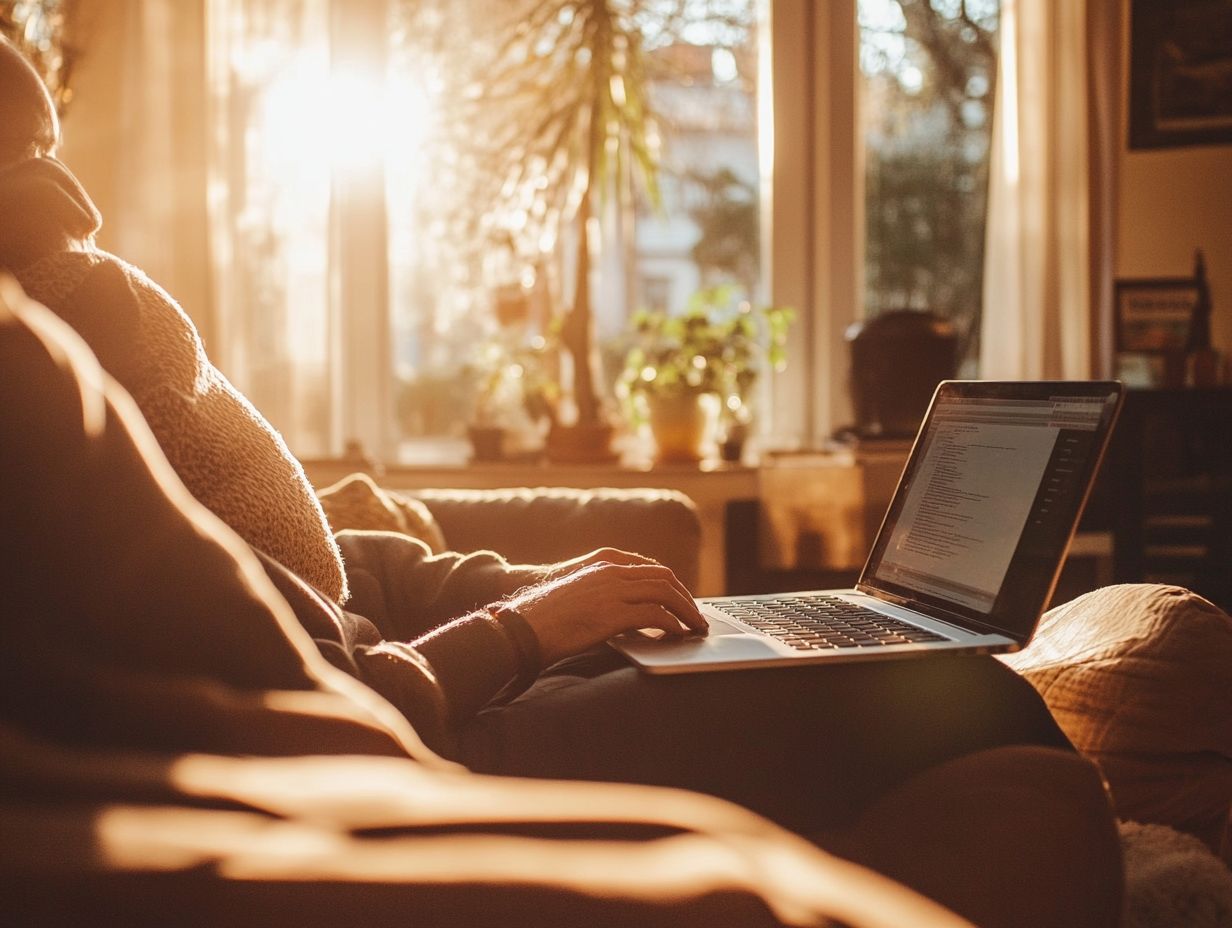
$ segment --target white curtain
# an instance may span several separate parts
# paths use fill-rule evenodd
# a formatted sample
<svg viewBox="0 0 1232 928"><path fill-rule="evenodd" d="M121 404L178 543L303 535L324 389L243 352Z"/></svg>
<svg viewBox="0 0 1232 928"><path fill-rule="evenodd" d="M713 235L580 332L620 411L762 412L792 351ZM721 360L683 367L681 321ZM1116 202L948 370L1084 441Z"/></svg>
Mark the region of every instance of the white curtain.
<svg viewBox="0 0 1232 928"><path fill-rule="evenodd" d="M99 244L140 266L179 300L213 349L214 321L207 256L204 51L203 0L97 0L73 5L69 40L82 50L73 74L73 99L65 119L62 158L83 183L104 216Z"/></svg>
<svg viewBox="0 0 1232 928"><path fill-rule="evenodd" d="M386 453L391 419L384 177L375 124L389 115L373 111L371 88L383 80L386 0L206 0L210 116L210 242L219 334L217 355L221 368L273 423L300 457L337 456L351 440L376 457Z"/></svg>
<svg viewBox="0 0 1232 928"><path fill-rule="evenodd" d="M1092 248L1088 78L1087 3L1070 0L1002 0L1001 44L990 180L980 364L982 377L993 379L1084 379L1093 374Z"/></svg>
<svg viewBox="0 0 1232 928"><path fill-rule="evenodd" d="M222 369L302 454L323 454L330 449L330 326L328 229L330 202L328 163L320 154L328 149L313 118L310 90L328 82L328 11L324 0L207 0L207 68L210 92L210 222L212 267L219 324L217 359Z"/></svg>

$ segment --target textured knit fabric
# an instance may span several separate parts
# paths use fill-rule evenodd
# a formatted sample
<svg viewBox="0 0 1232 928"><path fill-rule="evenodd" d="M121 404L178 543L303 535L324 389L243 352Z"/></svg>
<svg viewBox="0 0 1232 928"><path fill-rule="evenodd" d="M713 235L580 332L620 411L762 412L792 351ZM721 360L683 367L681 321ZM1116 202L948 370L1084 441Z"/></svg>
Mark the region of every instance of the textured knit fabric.
<svg viewBox="0 0 1232 928"><path fill-rule="evenodd" d="M340 555L325 517L299 462L292 456L279 434L211 363L189 318L168 294L136 268L94 246L93 240L102 220L73 175L54 159L29 159L0 172L0 267L12 271L29 295L58 314L83 336L104 367L129 390L174 469L193 495L253 546L286 565L335 602L344 602L348 591Z"/></svg>
<svg viewBox="0 0 1232 928"><path fill-rule="evenodd" d="M1029 647L1001 659L1035 686L1076 748L1099 764L1109 783L1120 818L1164 824L1197 834L1216 847L1227 821L1232 788L1232 620L1222 610L1188 590L1166 585L1124 584L1093 591L1048 612Z"/></svg>
<svg viewBox="0 0 1232 928"><path fill-rule="evenodd" d="M331 526L335 532L349 529L393 532L423 541L436 554L447 550L445 537L429 509L421 502L381 488L365 473L354 473L318 491L318 496Z"/></svg>
<svg viewBox="0 0 1232 928"><path fill-rule="evenodd" d="M339 537L352 581L354 612L338 608L277 563L264 559L266 570L324 656L337 667L369 685L400 710L431 749L456 757L455 730L499 695L511 695L510 686L538 668L519 645L517 633L506 628L483 607L537 578L535 569L512 566L491 552L432 556L423 543L391 532L342 532Z"/></svg>
<svg viewBox="0 0 1232 928"><path fill-rule="evenodd" d="M79 336L47 309L22 298L16 284L0 274L0 549L5 599L0 614L0 698L10 722L85 743L123 743L133 748L247 751L284 748L289 754L311 749L405 753L395 729L414 739L404 721L366 688L328 666L264 575L247 545L189 494L170 466L131 399L101 368ZM274 717L297 714L289 701L246 699L243 694L265 690L293 694L332 691L338 699L315 699L334 721L279 727ZM247 714L249 724L222 729L212 719L228 703Z"/></svg>

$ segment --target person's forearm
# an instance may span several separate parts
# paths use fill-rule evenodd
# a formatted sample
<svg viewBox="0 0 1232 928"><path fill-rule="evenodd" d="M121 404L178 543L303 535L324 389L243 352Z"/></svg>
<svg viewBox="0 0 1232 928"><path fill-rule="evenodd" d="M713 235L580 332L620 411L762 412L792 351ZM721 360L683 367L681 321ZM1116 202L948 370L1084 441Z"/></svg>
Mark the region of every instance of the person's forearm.
<svg viewBox="0 0 1232 928"><path fill-rule="evenodd" d="M499 601L543 579L544 568L511 564L492 552L432 555L422 543L389 533L343 531L338 536L352 593L346 609L365 615L377 625L386 639L410 640L456 618Z"/></svg>
<svg viewBox="0 0 1232 928"><path fill-rule="evenodd" d="M452 757L454 732L515 680L528 679L536 668L526 666L526 659L509 632L486 611L461 617L412 642L388 642L354 648L349 656L356 676L391 702L408 719L426 743L436 751Z"/></svg>
<svg viewBox="0 0 1232 928"><path fill-rule="evenodd" d="M540 668L536 642L526 640L522 631L486 610L467 613L426 633L403 640L390 640L365 616L339 608L270 557L258 553L266 571L322 654L335 666L368 685L396 707L432 749L449 754L454 730L512 683L529 681Z"/></svg>

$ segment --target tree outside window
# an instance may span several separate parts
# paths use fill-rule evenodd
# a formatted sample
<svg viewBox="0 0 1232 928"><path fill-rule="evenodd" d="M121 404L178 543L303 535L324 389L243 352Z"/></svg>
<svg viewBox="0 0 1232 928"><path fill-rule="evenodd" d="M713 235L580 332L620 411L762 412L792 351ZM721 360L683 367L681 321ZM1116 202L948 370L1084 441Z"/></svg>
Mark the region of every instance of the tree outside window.
<svg viewBox="0 0 1232 928"><path fill-rule="evenodd" d="M864 79L864 139L866 159L865 238L865 314L897 309L924 309L949 317L959 330L965 371L973 374L979 339L988 172L996 66L999 0L860 0L860 64Z"/></svg>

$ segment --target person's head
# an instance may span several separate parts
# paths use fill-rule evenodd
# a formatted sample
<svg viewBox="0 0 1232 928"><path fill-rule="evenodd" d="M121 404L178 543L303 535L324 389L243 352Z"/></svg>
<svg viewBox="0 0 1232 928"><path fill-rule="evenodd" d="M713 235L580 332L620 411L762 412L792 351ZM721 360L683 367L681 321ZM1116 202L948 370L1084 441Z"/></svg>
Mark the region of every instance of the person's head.
<svg viewBox="0 0 1232 928"><path fill-rule="evenodd" d="M54 154L60 140L60 127L54 104L43 81L24 55L4 37L0 37L0 165L32 157L40 157Z"/></svg>

